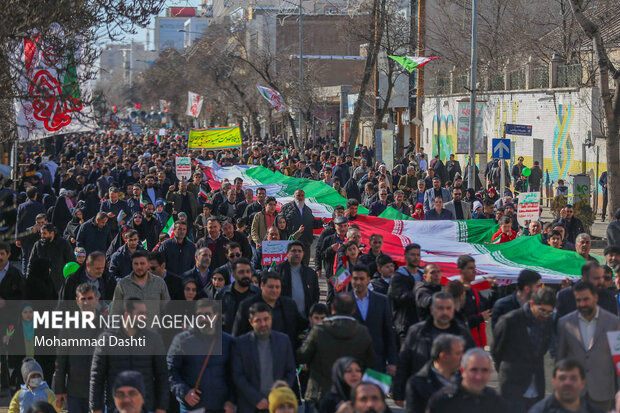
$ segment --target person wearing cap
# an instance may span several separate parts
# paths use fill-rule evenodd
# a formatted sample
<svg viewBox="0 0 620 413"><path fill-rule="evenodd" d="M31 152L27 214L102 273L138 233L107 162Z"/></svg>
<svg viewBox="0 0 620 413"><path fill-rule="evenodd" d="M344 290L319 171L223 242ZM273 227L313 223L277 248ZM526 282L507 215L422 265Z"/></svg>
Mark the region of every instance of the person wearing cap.
<svg viewBox="0 0 620 413"><path fill-rule="evenodd" d="M145 385L141 373L136 371L128 370L119 374L114 381L113 392L114 404L116 408L115 412L124 413L142 413L144 410Z"/></svg>
<svg viewBox="0 0 620 413"><path fill-rule="evenodd" d="M501 316L521 307L531 299L532 295L542 287L541 278L540 274L534 270L524 269L519 274L517 281L517 290L510 295L504 297L495 302L494 306L493 306L491 318L492 326L496 325Z"/></svg>
<svg viewBox="0 0 620 413"><path fill-rule="evenodd" d="M31 358L25 358L21 366L21 372L24 383L12 398L9 406L8 413L25 413L34 402L45 401L51 405L56 406L56 396L44 380L43 370L37 361ZM55 408L58 413L61 409L58 407Z"/></svg>

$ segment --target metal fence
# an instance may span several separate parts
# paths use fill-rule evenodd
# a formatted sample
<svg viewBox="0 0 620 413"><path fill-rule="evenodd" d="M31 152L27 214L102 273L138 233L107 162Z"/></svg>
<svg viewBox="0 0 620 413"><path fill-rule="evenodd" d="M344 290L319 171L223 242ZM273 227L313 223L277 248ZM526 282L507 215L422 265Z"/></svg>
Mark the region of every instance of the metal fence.
<svg viewBox="0 0 620 413"><path fill-rule="evenodd" d="M575 87L580 85L582 80L582 69L581 65L577 64L571 65L562 65L558 67L557 76L557 87Z"/></svg>
<svg viewBox="0 0 620 413"><path fill-rule="evenodd" d="M453 92L458 94L459 93L465 93L466 91L466 87L468 87L468 76L466 75L460 75L458 76L454 76Z"/></svg>
<svg viewBox="0 0 620 413"><path fill-rule="evenodd" d="M525 68L515 70L511 71L509 75L509 85L511 90L515 90L526 89Z"/></svg>
<svg viewBox="0 0 620 413"><path fill-rule="evenodd" d="M532 82L532 88L537 89L542 89L549 88L549 66L540 66L532 69L532 73L533 77Z"/></svg>
<svg viewBox="0 0 620 413"><path fill-rule="evenodd" d="M491 73L489 79L489 90L492 91L500 90L504 90L505 87L504 82L504 77L503 73Z"/></svg>

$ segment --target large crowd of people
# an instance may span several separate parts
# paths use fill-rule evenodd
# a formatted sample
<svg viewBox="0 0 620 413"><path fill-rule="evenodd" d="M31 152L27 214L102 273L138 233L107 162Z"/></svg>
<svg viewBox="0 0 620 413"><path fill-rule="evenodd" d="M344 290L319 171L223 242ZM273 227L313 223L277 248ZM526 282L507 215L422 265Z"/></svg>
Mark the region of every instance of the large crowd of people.
<svg viewBox="0 0 620 413"><path fill-rule="evenodd" d="M391 170L375 160L374 147L359 146L351 157L343 144L320 138L299 149L283 137L251 138L240 148L222 151L188 151L184 138L110 133L70 135L25 145L16 182L4 177L0 190L3 236L0 246L0 312L8 301L19 302L20 312L11 325L0 325L0 384L11 391L10 413L66 411L73 413L127 412L257 412L382 413L388 411L387 396L409 412L608 412L616 408L617 374L605 332L620 330L616 269L620 245L611 244L605 250L605 264L590 254L591 239L569 203L552 222L532 221L521 227L515 218L518 192L541 190L542 172L535 161L525 177L522 157L509 172L506 162L495 160L473 181L452 154L445 163L411 144ZM384 254L382 235L371 235L366 246L355 223L361 206L377 217L389 207L418 220L493 219L499 226L491 241L505 243L520 237L537 236L549 247L574 251L584 259L579 282L543 287L538 272L524 268L513 286L500 286L491 278L487 292L475 288L476 261L465 254L455 262L459 275L445 284L439 265L421 262L421 245L409 244L398 258ZM96 334L123 336L150 335L158 349L143 349L127 356L107 355L97 349L91 355L43 354L33 344L33 313L40 299L76 304L79 311L149 317L168 311L170 301L188 301L193 314L213 313L213 299L221 303L222 354L193 355L188 349L206 346L206 333L200 329L147 331L126 326ZM346 198L329 220L316 218L306 203L306 193L298 188L292 201L282 205L263 188L247 188L241 176L212 185L196 161L215 161L221 166L256 165L294 177L321 181ZM284 262L265 266L261 259L264 241L289 240ZM192 156L192 178L179 180L174 170L177 156ZM554 359L552 390L545 387L544 356L549 353ZM345 286L333 281L338 262L351 274ZM393 378L387 388L376 382L376 371ZM497 371L500 385L492 389L488 383L493 370ZM500 189L501 168L506 169L507 186Z"/></svg>

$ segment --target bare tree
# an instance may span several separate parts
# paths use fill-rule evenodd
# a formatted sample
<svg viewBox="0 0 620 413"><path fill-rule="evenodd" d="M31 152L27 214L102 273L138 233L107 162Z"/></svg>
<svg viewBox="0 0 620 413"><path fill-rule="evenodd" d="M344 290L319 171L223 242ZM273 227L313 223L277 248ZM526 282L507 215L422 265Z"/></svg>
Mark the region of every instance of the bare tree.
<svg viewBox="0 0 620 413"><path fill-rule="evenodd" d="M620 135L620 73L610 59L601 33L601 26L586 16L586 3L582 0L570 0L571 7L576 20L592 43L592 48L598 67L598 85L601 95L605 117L606 137L606 151L608 174L607 186L608 190L609 207L614 211L620 208ZM610 87L610 73L614 86L614 92Z"/></svg>

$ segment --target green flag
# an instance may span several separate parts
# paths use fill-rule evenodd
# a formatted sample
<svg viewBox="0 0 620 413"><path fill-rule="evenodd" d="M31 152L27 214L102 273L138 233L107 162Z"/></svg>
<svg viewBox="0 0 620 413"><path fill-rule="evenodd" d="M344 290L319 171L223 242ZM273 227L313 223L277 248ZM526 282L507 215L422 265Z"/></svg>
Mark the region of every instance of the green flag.
<svg viewBox="0 0 620 413"><path fill-rule="evenodd" d="M362 382L368 382L373 383L377 385L382 389L384 394L388 394L392 383L392 377L388 375L371 369L367 369L364 374L362 378Z"/></svg>
<svg viewBox="0 0 620 413"><path fill-rule="evenodd" d="M432 60L439 59L438 57L432 57L410 56L396 56L388 55L388 57L396 61L402 66L411 74L414 70L423 66L427 63Z"/></svg>

